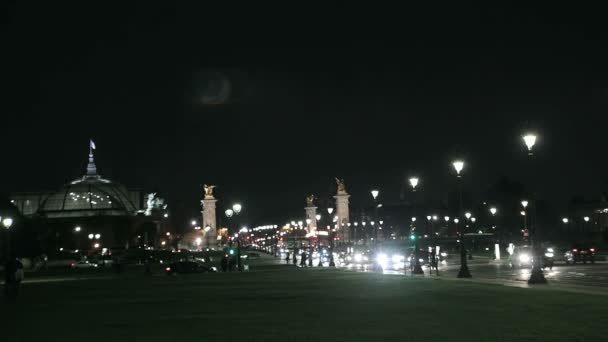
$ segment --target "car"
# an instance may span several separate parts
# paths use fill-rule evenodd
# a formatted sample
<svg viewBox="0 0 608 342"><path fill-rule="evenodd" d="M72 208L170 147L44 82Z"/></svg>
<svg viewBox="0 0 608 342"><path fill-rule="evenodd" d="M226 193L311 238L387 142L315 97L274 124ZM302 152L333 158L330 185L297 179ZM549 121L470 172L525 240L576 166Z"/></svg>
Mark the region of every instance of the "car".
<svg viewBox="0 0 608 342"><path fill-rule="evenodd" d="M582 245L577 245L567 250L564 254L564 259L567 264L576 264L577 262L588 263L586 262L595 263L595 258L596 248Z"/></svg>
<svg viewBox="0 0 608 342"><path fill-rule="evenodd" d="M174 262L165 267L165 271L167 275L183 274L202 273L215 272L218 270L214 267L209 267L193 261L181 261L177 262Z"/></svg>
<svg viewBox="0 0 608 342"><path fill-rule="evenodd" d="M531 267L533 260L533 252L531 246L522 246L513 248L513 253L509 257L508 262L510 267L513 268Z"/></svg>
<svg viewBox="0 0 608 342"><path fill-rule="evenodd" d="M531 267L535 264L535 259L532 247L524 245L524 246L514 248L513 253L509 257L509 266L513 268L520 268ZM550 247L544 250L544 254L540 257L541 267L546 268L552 269L554 262L554 248Z"/></svg>
<svg viewBox="0 0 608 342"><path fill-rule="evenodd" d="M73 263L70 264L70 267L76 269L85 269L94 268L98 267L98 265L94 263L90 263L89 261L83 260L81 261L80 261Z"/></svg>

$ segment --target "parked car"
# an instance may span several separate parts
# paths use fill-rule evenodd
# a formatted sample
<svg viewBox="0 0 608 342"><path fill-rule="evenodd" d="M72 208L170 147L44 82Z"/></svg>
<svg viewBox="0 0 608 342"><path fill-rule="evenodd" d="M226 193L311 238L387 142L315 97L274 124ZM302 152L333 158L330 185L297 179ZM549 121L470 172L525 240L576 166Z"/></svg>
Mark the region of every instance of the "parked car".
<svg viewBox="0 0 608 342"><path fill-rule="evenodd" d="M87 269L94 268L98 267L98 265L94 263L90 263L89 261L85 260L76 262L70 264L71 268L78 269Z"/></svg>
<svg viewBox="0 0 608 342"><path fill-rule="evenodd" d="M181 261L179 262L175 262L165 267L165 271L168 275L181 274L204 273L211 272L215 272L218 270L214 267L209 267L193 261Z"/></svg>
<svg viewBox="0 0 608 342"><path fill-rule="evenodd" d="M577 245L567 250L564 254L564 259L567 264L576 264L577 262L588 263L586 262L595 263L595 256L596 250L595 248L582 245Z"/></svg>

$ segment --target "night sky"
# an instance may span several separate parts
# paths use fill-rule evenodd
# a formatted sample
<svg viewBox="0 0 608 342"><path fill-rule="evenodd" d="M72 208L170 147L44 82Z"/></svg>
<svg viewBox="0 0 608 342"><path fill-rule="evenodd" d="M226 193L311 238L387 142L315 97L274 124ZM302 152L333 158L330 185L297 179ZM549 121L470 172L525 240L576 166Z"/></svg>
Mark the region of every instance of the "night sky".
<svg viewBox="0 0 608 342"><path fill-rule="evenodd" d="M240 8L236 2L227 7L157 7L147 4L111 8L21 4L9 6L4 18L2 129L2 172L0 192L53 190L85 173L89 137L95 141L97 166L103 176L135 188L158 192L167 200L179 225L198 213L203 183L216 184L220 210L237 200L242 203L252 224L275 223L304 213L305 195L312 192L323 198L335 189L334 176L344 178L355 206L369 200L369 189L379 187L385 201L396 201L410 174L421 177L421 188L429 197L442 198L455 179L450 163L458 155L466 160L465 185L478 194L503 175L524 182L529 175L521 135L526 129L535 129L540 136L535 168L540 196L563 208L574 194L593 198L608 190L607 128L608 90L606 83L607 50L605 21L599 8L498 8L432 7L381 8L372 2L359 8L344 4L303 7L275 6Z"/></svg>

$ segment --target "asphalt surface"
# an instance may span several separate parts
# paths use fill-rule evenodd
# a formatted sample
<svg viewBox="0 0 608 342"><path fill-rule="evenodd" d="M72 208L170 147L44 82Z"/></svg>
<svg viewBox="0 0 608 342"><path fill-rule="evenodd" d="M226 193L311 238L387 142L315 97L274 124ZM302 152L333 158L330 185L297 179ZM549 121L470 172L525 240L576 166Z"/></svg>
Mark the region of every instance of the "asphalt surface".
<svg viewBox="0 0 608 342"><path fill-rule="evenodd" d="M586 290L608 294L608 262L599 262L594 264L586 264L566 265L558 262L551 270L545 268L544 273L551 287ZM475 259L469 261L468 265L473 281L477 281L502 284L507 286L528 287L527 281L530 275L530 268L515 269L510 267L503 261L495 261L487 259ZM99 274L84 273L78 274L62 272L53 276L40 275L26 278L23 283L56 282L97 278L111 278L117 276L111 272ZM457 279L457 275L460 268L459 263L441 263L439 269L439 278L449 280ZM293 267L292 260L288 262L282 259L264 255L261 259L252 263L256 268L274 265L288 265ZM370 265L341 265L337 262L337 267L344 270L360 272L379 272L375 269ZM406 271L402 270L386 269L382 270L383 274L395 276L413 276L408 267ZM435 271L430 274L428 267L423 265L424 277L437 278ZM139 274L143 270L127 272L121 276ZM315 258L312 262L316 269L319 260ZM157 276L165 274L162 272L155 272ZM325 262L324 267L330 266ZM423 275L414 275L419 278Z"/></svg>

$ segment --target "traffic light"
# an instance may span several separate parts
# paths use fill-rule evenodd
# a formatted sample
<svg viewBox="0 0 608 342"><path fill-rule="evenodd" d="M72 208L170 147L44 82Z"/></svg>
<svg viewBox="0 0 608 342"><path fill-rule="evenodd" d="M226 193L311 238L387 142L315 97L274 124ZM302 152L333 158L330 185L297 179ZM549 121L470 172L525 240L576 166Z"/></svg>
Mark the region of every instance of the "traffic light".
<svg viewBox="0 0 608 342"><path fill-rule="evenodd" d="M230 248L229 251L229 255L235 255L235 250L234 248Z"/></svg>
<svg viewBox="0 0 608 342"><path fill-rule="evenodd" d="M410 241L415 241L417 237L416 238L416 234L412 232L409 237Z"/></svg>

